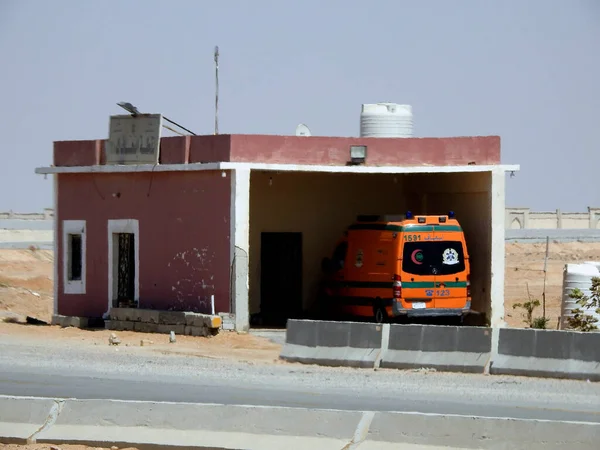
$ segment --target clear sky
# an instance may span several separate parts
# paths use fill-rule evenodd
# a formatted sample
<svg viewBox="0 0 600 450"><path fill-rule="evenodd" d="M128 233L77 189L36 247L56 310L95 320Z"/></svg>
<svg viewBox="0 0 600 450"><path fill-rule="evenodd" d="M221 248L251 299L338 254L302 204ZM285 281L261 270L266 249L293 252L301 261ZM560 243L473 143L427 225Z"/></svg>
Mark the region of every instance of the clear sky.
<svg viewBox="0 0 600 450"><path fill-rule="evenodd" d="M309 125L314 135L358 136L361 104L386 101L413 105L415 136L501 135L503 163L521 164L521 172L507 180L507 206L530 206L537 210L583 211L588 206L600 206L600 0L379 0L281 0L155 1L0 0L0 153L0 209L28 212L52 206L52 182L34 174L35 167L50 165L54 140L107 138L109 115L124 112L115 103L128 100L145 112L160 112L200 134L213 133L214 93L213 46L220 46L220 133L292 134L300 121Z"/></svg>

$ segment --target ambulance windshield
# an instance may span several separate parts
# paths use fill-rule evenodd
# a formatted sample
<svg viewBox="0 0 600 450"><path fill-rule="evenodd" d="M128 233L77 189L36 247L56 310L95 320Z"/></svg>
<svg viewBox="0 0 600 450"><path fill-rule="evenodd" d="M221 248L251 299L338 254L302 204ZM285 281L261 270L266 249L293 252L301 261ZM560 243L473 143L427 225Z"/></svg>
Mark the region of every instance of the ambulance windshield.
<svg viewBox="0 0 600 450"><path fill-rule="evenodd" d="M450 275L459 273L465 270L465 265L463 247L461 241L431 241L427 242L405 242L403 252L403 268L404 272L416 275Z"/></svg>

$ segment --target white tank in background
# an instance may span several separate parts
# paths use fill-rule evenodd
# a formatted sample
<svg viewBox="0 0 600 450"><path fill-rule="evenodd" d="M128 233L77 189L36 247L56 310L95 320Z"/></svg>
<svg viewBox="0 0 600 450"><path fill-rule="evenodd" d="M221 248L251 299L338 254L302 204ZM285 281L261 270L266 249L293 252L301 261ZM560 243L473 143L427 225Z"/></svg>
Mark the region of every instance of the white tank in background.
<svg viewBox="0 0 600 450"><path fill-rule="evenodd" d="M360 119L360 137L399 138L408 138L413 136L413 121L412 106L408 105L401 105L393 103L377 103L373 104L363 104Z"/></svg>
<svg viewBox="0 0 600 450"><path fill-rule="evenodd" d="M594 266L600 271L600 261L584 261L583 264L586 264Z"/></svg>
<svg viewBox="0 0 600 450"><path fill-rule="evenodd" d="M574 299L570 298L569 294L576 288L580 289L585 295L589 296L593 277L600 277L600 262L590 262L592 261L578 264L566 264L563 273L563 286L561 310L561 329L567 329L568 325L567 318L574 315L570 312L574 309L580 307ZM600 315L595 312L595 308L588 309L582 308L584 313L595 317L600 320Z"/></svg>

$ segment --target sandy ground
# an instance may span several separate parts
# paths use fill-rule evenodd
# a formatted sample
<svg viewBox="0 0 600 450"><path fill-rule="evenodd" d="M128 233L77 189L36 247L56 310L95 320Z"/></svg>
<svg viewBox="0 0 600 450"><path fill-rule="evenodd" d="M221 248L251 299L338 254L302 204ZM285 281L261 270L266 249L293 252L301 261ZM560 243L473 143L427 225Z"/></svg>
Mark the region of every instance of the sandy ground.
<svg viewBox="0 0 600 450"><path fill-rule="evenodd" d="M30 316L49 322L52 314L53 270L53 251L7 250L0 250L0 320L2 315L16 314L23 316ZM505 295L506 320L510 327L524 327L520 311L512 308L513 303L528 301L528 290L532 298L542 299L544 277L543 268L544 264L545 244L530 244L512 243L506 245L506 262ZM546 286L546 314L550 319L550 327L556 327L560 313L562 282L562 273L565 263L590 260L600 260L600 243L562 243L550 242L550 248ZM534 315L542 315L541 306ZM131 339L138 339L138 334L132 334ZM119 333L124 336L128 333Z"/></svg>
<svg viewBox="0 0 600 450"><path fill-rule="evenodd" d="M53 283L53 252L44 250L12 250L0 249L0 311L11 312L22 315L35 317L50 323L52 313Z"/></svg>
<svg viewBox="0 0 600 450"><path fill-rule="evenodd" d="M131 332L114 332L121 341L118 346L111 346L117 351L124 347L136 347L145 353L155 353L217 359L251 363L284 363L278 360L281 346L264 337L232 332L222 332L213 337L176 336L176 343L169 343L169 335ZM85 330L74 328L61 328L57 326L39 326L0 322L0 339L4 335L12 339L16 338L23 342L44 342L50 340L56 345L75 346L109 346L109 338L112 331L100 329L92 330Z"/></svg>

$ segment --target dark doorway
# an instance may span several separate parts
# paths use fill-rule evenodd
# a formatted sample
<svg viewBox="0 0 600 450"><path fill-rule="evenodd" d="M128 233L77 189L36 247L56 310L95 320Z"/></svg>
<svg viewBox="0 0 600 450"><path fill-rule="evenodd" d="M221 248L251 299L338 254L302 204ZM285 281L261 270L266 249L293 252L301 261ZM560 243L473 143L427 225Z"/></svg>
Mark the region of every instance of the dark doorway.
<svg viewBox="0 0 600 450"><path fill-rule="evenodd" d="M120 233L113 235L117 242L117 286L116 306L125 307L131 307L136 306L135 301L135 235L131 233Z"/></svg>
<svg viewBox="0 0 600 450"><path fill-rule="evenodd" d="M260 325L267 326L285 327L288 318L298 318L302 315L302 233L292 232L262 232L261 237L261 288Z"/></svg>

